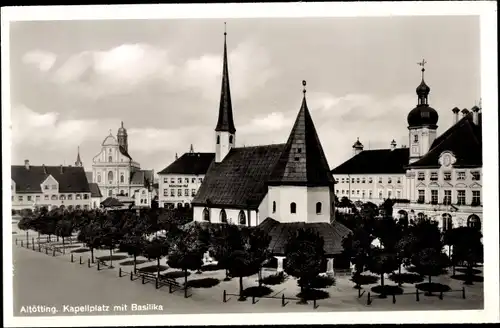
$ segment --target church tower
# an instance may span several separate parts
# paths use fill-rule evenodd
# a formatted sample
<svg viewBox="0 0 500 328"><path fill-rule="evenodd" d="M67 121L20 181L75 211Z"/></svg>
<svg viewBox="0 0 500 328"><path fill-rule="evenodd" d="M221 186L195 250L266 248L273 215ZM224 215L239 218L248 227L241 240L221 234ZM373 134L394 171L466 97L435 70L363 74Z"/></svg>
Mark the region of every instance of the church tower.
<svg viewBox="0 0 500 328"><path fill-rule="evenodd" d="M218 163L222 161L229 152L235 145L235 133L236 131L233 120L232 104L231 99L227 57L226 30L224 34L223 70L222 75L222 80L221 95L219 109L219 114L217 124L215 130L216 145L215 150L215 162Z"/></svg>
<svg viewBox="0 0 500 328"><path fill-rule="evenodd" d="M418 100L417 105L414 109L410 111L407 118L409 134L410 155L409 162L410 164L416 161L426 154L429 151L432 144L436 138L437 124L439 116L436 110L429 106L428 101L428 96L430 92L430 89L424 81L424 74L426 61L422 59L422 62L418 63L422 68L421 71L422 76L420 85L416 89Z"/></svg>
<svg viewBox="0 0 500 328"><path fill-rule="evenodd" d="M123 148L127 153L128 151L128 137L126 129L124 128L123 121L121 122L121 126L118 130L117 137L119 146Z"/></svg>
<svg viewBox="0 0 500 328"><path fill-rule="evenodd" d="M77 158L75 164L76 167L83 167L83 164L81 160L79 151L79 147L78 145Z"/></svg>

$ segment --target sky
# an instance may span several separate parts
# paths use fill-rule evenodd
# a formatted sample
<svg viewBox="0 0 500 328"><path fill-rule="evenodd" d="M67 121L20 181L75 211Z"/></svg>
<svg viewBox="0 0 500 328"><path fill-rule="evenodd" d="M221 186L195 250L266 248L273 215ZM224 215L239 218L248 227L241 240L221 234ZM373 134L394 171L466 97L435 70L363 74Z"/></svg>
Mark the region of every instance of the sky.
<svg viewBox="0 0 500 328"><path fill-rule="evenodd" d="M415 89L421 82L419 60L426 59L425 81L430 87L429 104L439 112L438 135L452 125L452 107L470 108L480 100L479 16L408 16L404 17L319 18L194 19L12 22L10 28L12 148L12 164L21 164L28 158L32 165L74 165L78 146L86 170L91 171L92 158L100 152L102 142L111 131L115 136L122 120L129 136L129 154L146 169L161 170L193 145L195 151L213 153L221 83L224 20L227 24L230 80L237 146L261 145L286 142L302 101L302 80L307 80L307 102L330 167L334 168L352 156L352 146L358 137L367 149L388 148L393 138L399 146L408 144L407 115L417 104Z"/></svg>

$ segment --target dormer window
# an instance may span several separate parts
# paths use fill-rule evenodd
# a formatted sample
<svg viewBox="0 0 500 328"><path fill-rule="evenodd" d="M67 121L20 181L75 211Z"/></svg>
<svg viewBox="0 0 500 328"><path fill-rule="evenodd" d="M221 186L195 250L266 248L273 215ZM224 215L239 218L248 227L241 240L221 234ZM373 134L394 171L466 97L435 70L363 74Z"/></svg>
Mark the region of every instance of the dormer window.
<svg viewBox="0 0 500 328"><path fill-rule="evenodd" d="M425 173L423 172L419 172L418 175L417 179L420 181L426 180L425 179Z"/></svg>
<svg viewBox="0 0 500 328"><path fill-rule="evenodd" d="M443 173L444 179L444 181L450 181L451 179L451 172L445 172Z"/></svg>
<svg viewBox="0 0 500 328"><path fill-rule="evenodd" d="M437 181L438 179L438 172L431 172L430 180L433 181Z"/></svg>
<svg viewBox="0 0 500 328"><path fill-rule="evenodd" d="M49 185L44 185L44 190L49 190Z"/></svg>
<svg viewBox="0 0 500 328"><path fill-rule="evenodd" d="M480 172L478 171L471 171L472 179L474 181L479 181L480 179Z"/></svg>
<svg viewBox="0 0 500 328"><path fill-rule="evenodd" d="M457 172L457 180L465 180L465 172L463 171L459 171L461 172Z"/></svg>

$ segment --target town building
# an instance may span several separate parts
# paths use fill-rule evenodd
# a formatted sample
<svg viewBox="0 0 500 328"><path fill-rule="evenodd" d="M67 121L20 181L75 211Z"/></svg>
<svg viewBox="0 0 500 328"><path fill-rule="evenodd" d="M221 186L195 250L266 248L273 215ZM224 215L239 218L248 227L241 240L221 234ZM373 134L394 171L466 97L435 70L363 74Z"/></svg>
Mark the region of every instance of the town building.
<svg viewBox="0 0 500 328"><path fill-rule="evenodd" d="M140 164L132 158L128 151L128 135L122 121L116 137L112 134L111 129L109 134L102 143L100 152L93 158L92 173L89 180L97 184L104 197L115 197L119 195L131 197L141 190L141 194L144 187L151 194L154 177L154 170L144 170L140 168ZM147 197L150 199L151 195Z"/></svg>
<svg viewBox="0 0 500 328"><path fill-rule="evenodd" d="M417 89L417 106L409 112L407 119L409 134L409 147L397 148L394 140L390 149L364 150L359 140L354 145L354 156L331 171L337 181L335 193L339 197L345 196L353 200L373 201L377 200L379 204L389 198L395 200L394 213L399 216L403 215L411 218L422 217L429 217L438 221L441 228L445 230L455 226L473 226L481 228L482 208L482 145L481 106L475 106L470 110L453 108L454 120L452 126L439 136L437 132L439 115L437 111L429 105L428 97L431 89L424 80L424 61L422 61L422 80Z"/></svg>
<svg viewBox="0 0 500 328"><path fill-rule="evenodd" d="M35 166L30 164L29 160L25 160L25 165L11 165L11 171L12 209L16 210L41 207L45 207L49 209L59 208L76 209L90 209L92 204L91 191L83 168L78 153L78 158L75 166L47 166L43 165Z"/></svg>
<svg viewBox="0 0 500 328"><path fill-rule="evenodd" d="M99 208L102 200L102 195L99 188L98 184L96 183L91 182L90 184L89 182L89 186L91 194L91 208L94 209Z"/></svg>
<svg viewBox="0 0 500 328"><path fill-rule="evenodd" d="M184 153L181 157L176 157L175 161L158 173L159 180L158 185L159 192L158 199L159 207L171 208L178 207L190 207L192 199L196 194L210 165L213 161L215 157L215 153L206 153L194 152L193 145L191 145L189 152Z"/></svg>
<svg viewBox="0 0 500 328"><path fill-rule="evenodd" d="M277 260L278 271L283 271L284 248L289 237L296 233L299 228L310 228L315 230L325 239L325 253L328 261L324 271L333 272L334 260L342 251L341 241L343 237L349 233L349 229L334 220L334 181L308 108L306 99L305 80L301 106L290 134L286 143L246 147L236 147L236 130L233 117L227 57L226 33L224 33L224 43L222 85L218 119L215 129L214 139L215 156L196 195L192 201L194 221L201 222L250 226L257 226L267 232L272 237L270 251Z"/></svg>

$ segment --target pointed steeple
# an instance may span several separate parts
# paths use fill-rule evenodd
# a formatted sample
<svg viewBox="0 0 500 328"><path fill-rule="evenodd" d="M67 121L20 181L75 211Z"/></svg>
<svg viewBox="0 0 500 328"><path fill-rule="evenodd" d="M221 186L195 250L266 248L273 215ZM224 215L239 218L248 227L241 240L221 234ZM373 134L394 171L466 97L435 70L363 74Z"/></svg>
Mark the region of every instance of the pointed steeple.
<svg viewBox="0 0 500 328"><path fill-rule="evenodd" d="M216 126L215 131L225 131L234 134L236 130L234 124L233 119L232 104L231 100L230 87L228 67L227 52L227 47L226 38L227 34L225 29L224 34L224 41L223 64L222 80L221 95L220 100L218 121Z"/></svg>
<svg viewBox="0 0 500 328"><path fill-rule="evenodd" d="M80 167L84 166L83 165L83 164L80 157L79 146L78 147L77 154L77 158L75 164L75 166Z"/></svg>
<svg viewBox="0 0 500 328"><path fill-rule="evenodd" d="M192 145L191 143L189 153L194 153L193 143Z"/></svg>
<svg viewBox="0 0 500 328"><path fill-rule="evenodd" d="M306 81L303 81L304 93L302 104L287 142L283 152L277 164L272 173L269 183L271 185L321 186L333 186L333 180L326 157L323 150L307 105L305 94Z"/></svg>

